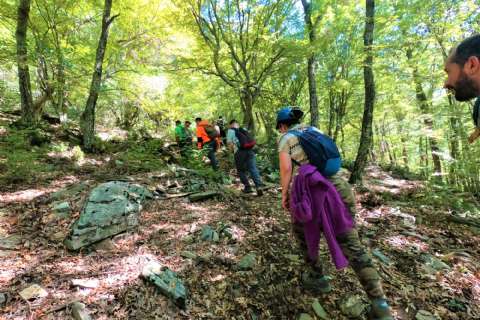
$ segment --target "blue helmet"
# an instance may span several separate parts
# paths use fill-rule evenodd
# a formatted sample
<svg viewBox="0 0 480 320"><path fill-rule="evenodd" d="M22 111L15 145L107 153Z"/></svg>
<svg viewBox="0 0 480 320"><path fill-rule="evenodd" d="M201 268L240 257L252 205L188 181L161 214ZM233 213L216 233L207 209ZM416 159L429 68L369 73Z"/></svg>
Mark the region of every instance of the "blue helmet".
<svg viewBox="0 0 480 320"><path fill-rule="evenodd" d="M280 125L280 123L285 122L287 122L291 120L300 120L304 113L298 107L289 106L285 107L284 107L277 112L276 128L278 129Z"/></svg>

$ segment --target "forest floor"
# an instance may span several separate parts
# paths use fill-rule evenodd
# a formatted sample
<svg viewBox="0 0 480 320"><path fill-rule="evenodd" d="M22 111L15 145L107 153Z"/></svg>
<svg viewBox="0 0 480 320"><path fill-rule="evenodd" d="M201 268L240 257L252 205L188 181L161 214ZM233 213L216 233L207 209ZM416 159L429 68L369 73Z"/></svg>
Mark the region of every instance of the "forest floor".
<svg viewBox="0 0 480 320"><path fill-rule="evenodd" d="M155 199L146 204L140 215L140 225L133 231L115 236L109 245L72 252L65 249L62 242L92 187L98 184L115 178L115 172L94 170L102 161L90 161L90 169L67 172L60 167L54 178L30 183L1 185L0 197L0 319L71 319L70 305L74 300L83 302L93 319L297 319L302 312L315 316L311 305L317 298L331 319L346 319L340 310L350 296L360 297L359 306L367 305L366 298L351 268L337 271L331 263L326 247L322 243L320 255L332 276L333 291L327 295L316 295L301 288L300 275L306 269L290 228L289 215L281 209L279 188L273 185L261 196L241 196L239 182L225 187L223 197L192 203L185 198ZM405 180L371 166L365 175L365 186L357 191L358 211L357 224L364 243L372 252L382 277L386 293L398 319L480 319L480 238L478 230L446 221L452 210L450 206L457 194L431 204L432 197L422 182ZM143 265L154 259L177 272L188 290L188 298L185 311L180 309L139 276ZM130 174L128 178L153 190L159 185L168 185L173 178L163 172ZM229 225L234 238L220 238L218 242L200 240L200 230L207 224L215 228L221 225ZM70 217L59 218L52 215L52 205L59 190L66 190L73 213ZM20 297L19 291L37 283L49 293L44 297L28 301ZM251 270L238 270L236 263L248 253L255 257ZM89 280L86 285L72 285L73 279ZM76 192L67 192L80 185Z"/></svg>

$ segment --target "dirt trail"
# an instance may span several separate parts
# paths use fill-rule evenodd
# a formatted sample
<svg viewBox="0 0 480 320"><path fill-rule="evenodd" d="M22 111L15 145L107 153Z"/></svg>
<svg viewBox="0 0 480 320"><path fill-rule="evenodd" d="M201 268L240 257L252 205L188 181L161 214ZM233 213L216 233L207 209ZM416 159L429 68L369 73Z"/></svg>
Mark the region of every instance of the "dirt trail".
<svg viewBox="0 0 480 320"><path fill-rule="evenodd" d="M299 279L304 267L290 228L289 216L281 210L278 189L272 188L262 197L240 197L229 191L222 202L214 199L198 203L190 203L184 198L152 200L141 213L140 225L136 231L113 237L114 248L106 251L90 249L77 253L66 251L61 242L72 220L51 220L51 193L69 184L88 183L85 189L68 200L76 217L88 192L96 183L94 178L85 175L67 177L52 184L26 189L11 190L0 194L0 235L4 238L13 235L11 248L0 248L0 291L6 294L7 301L0 310L2 319L70 319L69 303L74 300L83 301L94 319L295 319L304 312L314 315L311 305L314 298L318 299L332 319L345 319L338 308L348 295L357 294L365 298L351 269L335 271L325 246L321 245L321 255L332 274L333 292L327 296L316 296L300 288ZM376 168L370 168L366 181L369 192L358 193L359 209L358 225L364 242L375 254L375 259L384 280L385 288L398 319L414 319L418 310L428 311L444 319L480 319L479 236L462 226L449 224L441 217L449 213L434 210L427 205L419 206L416 197L422 193L421 183L397 179ZM189 291L187 310L181 310L138 277L142 266L153 258L179 273ZM199 234L205 224L218 228L219 223L230 226L232 238L222 237L218 242L202 241ZM26 302L17 293L35 282L47 290L49 296ZM239 260L247 254L255 254L255 263L252 270L240 271L236 266ZM72 287L71 279L94 280L94 288ZM153 180L144 175L133 178L153 186L163 178ZM198 258L185 258L186 252L193 254Z"/></svg>

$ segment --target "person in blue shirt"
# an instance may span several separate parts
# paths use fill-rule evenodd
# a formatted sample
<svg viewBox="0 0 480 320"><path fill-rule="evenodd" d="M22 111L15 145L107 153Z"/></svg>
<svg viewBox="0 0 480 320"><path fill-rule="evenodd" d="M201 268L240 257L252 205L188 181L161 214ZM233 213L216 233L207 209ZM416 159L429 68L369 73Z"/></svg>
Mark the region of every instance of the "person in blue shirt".
<svg viewBox="0 0 480 320"><path fill-rule="evenodd" d="M259 196L263 195L262 187L264 186L261 179L256 163L256 156L252 149L244 149L240 147L240 143L237 137L237 133L240 128L239 124L235 119L230 121L227 133L227 145L229 149L234 152L234 157L235 165L241 181L244 186L243 193L252 193L253 190L249 182L248 176L248 172L254 182L258 197Z"/></svg>

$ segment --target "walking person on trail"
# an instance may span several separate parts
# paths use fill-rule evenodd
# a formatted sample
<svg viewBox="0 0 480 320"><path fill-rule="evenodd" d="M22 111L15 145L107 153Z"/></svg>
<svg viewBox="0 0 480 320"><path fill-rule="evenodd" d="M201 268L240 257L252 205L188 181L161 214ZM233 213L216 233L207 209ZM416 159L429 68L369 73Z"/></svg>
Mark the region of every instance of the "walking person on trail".
<svg viewBox="0 0 480 320"><path fill-rule="evenodd" d="M218 144L217 139L219 134L218 133L214 126L210 124L207 120L202 120L200 117L195 119L196 124L196 128L197 144L198 149L202 149L206 146L208 149L207 157L209 158L211 166L214 170L218 170L218 162L215 154L217 150Z"/></svg>
<svg viewBox="0 0 480 320"><path fill-rule="evenodd" d="M222 116L219 116L219 117L216 122L216 124L219 128L220 132L220 137L219 137L223 145L227 145L226 136L225 126L225 122Z"/></svg>
<svg viewBox="0 0 480 320"><path fill-rule="evenodd" d="M244 186L241 192L248 193L252 193L253 190L249 182L248 176L248 172L254 182L258 197L264 194L262 190L263 185L256 163L256 157L253 148L255 146L256 142L251 136L249 132L244 128L240 128L239 123L235 120L230 120L229 127L227 134L227 145L230 150L234 152L234 161L240 180Z"/></svg>
<svg viewBox="0 0 480 320"><path fill-rule="evenodd" d="M186 128L183 126L180 120L176 120L175 123L176 127L175 128L175 139L180 150L181 155L185 157L185 149L187 142Z"/></svg>
<svg viewBox="0 0 480 320"><path fill-rule="evenodd" d="M186 138L186 144L188 148L190 148L192 147L193 139L193 133L191 127L191 122L187 120L184 123L185 134Z"/></svg>
<svg viewBox="0 0 480 320"><path fill-rule="evenodd" d="M468 139L469 143L473 143L480 135L480 122L479 120L480 114L479 110L480 104L478 97L480 97L480 33L464 40L454 48L452 50L445 63L445 71L447 74L447 78L445 82L444 87L453 93L457 101L467 101L478 98L474 105L472 117L476 128Z"/></svg>
<svg viewBox="0 0 480 320"><path fill-rule="evenodd" d="M295 107L285 107L277 112L277 129L281 134L278 149L279 153L283 208L290 211L294 233L300 244L309 268L302 276L302 283L305 288L324 293L330 292L331 288L318 256L320 236L323 233L337 270L351 265L371 301L370 319L383 320L393 320L381 283L380 277L373 264L372 258L362 244L355 226L355 197L351 185L339 175L341 160L336 146L332 139L320 132L317 128L301 125L302 111Z"/></svg>

